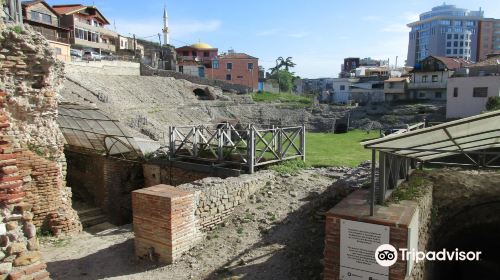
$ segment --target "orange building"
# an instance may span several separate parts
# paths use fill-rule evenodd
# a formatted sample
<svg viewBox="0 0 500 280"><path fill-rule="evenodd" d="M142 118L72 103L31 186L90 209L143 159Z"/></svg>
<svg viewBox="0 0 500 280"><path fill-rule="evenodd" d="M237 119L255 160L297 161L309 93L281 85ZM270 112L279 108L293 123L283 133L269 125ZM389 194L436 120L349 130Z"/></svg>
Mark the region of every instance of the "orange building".
<svg viewBox="0 0 500 280"><path fill-rule="evenodd" d="M208 44L200 42L189 46L180 47L176 49L178 59L177 63L178 71L189 75L225 81L230 83L243 85L251 88L258 91L258 81L259 75L258 58L242 53L237 53L233 51L229 51L228 53L218 54L218 49L213 47Z"/></svg>

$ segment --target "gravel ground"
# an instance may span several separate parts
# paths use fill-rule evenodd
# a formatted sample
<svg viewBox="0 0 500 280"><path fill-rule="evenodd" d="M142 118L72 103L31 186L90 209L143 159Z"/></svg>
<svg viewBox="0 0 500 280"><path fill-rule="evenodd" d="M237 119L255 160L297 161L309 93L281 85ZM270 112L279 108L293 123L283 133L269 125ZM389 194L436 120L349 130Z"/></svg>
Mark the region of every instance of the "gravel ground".
<svg viewBox="0 0 500 280"><path fill-rule="evenodd" d="M42 239L42 251L50 273L54 279L234 279L271 279L275 280L308 279L321 279L324 237L324 213L333 206L346 191L367 178L369 174L365 168L360 171L344 168L314 169L306 170L295 176L279 177L234 212L229 220L216 229L207 234L204 240L188 252L177 262L171 265L160 265L137 259L134 255L133 233L130 225L115 227L94 234L86 232L68 239L57 240L53 239ZM334 184L335 179L343 178Z"/></svg>

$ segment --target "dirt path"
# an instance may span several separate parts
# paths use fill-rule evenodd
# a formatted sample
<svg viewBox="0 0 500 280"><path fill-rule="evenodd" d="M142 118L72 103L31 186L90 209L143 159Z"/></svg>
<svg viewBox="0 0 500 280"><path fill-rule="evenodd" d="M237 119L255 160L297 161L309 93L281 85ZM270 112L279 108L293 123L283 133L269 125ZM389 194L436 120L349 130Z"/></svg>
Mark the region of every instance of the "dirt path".
<svg viewBox="0 0 500 280"><path fill-rule="evenodd" d="M307 279L321 279L324 236L324 219L323 214L335 204L336 200L331 198L333 182L344 174L345 169L317 169L307 170L296 176L279 177L248 202L237 209L228 221L207 235L206 239L184 255L179 261L171 265L163 266L136 259L134 255L133 233L130 225L106 230L96 234L84 233L70 239L56 241L44 240L43 245L43 254L48 266L49 271L54 279L211 279L272 279L276 280Z"/></svg>

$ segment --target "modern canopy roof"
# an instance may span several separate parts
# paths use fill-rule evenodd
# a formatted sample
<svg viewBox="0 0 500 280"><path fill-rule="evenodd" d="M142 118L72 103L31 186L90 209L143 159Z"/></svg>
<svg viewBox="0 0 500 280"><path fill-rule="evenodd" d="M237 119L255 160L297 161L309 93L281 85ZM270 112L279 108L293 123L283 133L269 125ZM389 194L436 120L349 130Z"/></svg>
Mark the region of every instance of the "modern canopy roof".
<svg viewBox="0 0 500 280"><path fill-rule="evenodd" d="M59 105L59 115L57 121L66 141L66 144L74 147L92 150L99 153L106 153L106 155L127 155L127 157L136 157L142 155L140 148L135 139L122 128L117 120L112 119L96 108L75 104L63 103Z"/></svg>
<svg viewBox="0 0 500 280"><path fill-rule="evenodd" d="M372 149L390 153L401 156L416 159L420 161L426 161L458 154L463 154L471 159L468 155L480 150L496 148L500 148L500 111L494 111L438 125L398 135L389 135L379 139L367 141L360 143L367 149Z"/></svg>

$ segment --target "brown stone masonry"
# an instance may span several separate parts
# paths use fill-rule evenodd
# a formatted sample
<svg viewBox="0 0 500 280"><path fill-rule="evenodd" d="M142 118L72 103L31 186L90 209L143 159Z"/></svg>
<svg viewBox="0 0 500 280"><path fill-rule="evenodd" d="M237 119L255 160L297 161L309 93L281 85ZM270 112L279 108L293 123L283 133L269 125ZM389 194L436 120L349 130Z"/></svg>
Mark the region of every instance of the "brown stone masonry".
<svg viewBox="0 0 500 280"><path fill-rule="evenodd" d="M0 28L0 87L6 93L4 110L8 116L10 124L3 132L10 137L10 147L0 145L1 151L15 152L19 171L19 175L25 187L26 201L33 204L34 225L50 230L57 235L77 232L82 229L77 214L72 208L70 189L66 187L65 182L66 163L63 151L64 139L57 125L58 104L57 93L63 77L63 66L55 60L52 49L46 39L40 34L31 30L29 26L25 26L25 30L18 31L14 28Z"/></svg>
<svg viewBox="0 0 500 280"><path fill-rule="evenodd" d="M6 99L6 93L0 90L0 279L49 279L49 274L46 270L46 266L42 259L36 234L36 228L33 222L32 204L25 202L26 193L23 184L23 177L20 175L17 164L17 154L13 153L12 144L13 137L5 134L5 130L10 127L10 123L9 116L4 107Z"/></svg>

